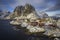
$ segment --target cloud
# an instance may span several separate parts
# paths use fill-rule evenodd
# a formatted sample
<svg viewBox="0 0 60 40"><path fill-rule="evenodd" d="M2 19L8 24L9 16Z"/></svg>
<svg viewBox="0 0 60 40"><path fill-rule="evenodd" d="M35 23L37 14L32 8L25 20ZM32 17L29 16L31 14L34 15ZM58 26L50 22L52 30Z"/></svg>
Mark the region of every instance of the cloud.
<svg viewBox="0 0 60 40"><path fill-rule="evenodd" d="M60 10L60 4L59 0L15 0L16 2L16 3L12 5L11 3L11 7L15 7L19 5L25 5L27 3L32 4L36 9L41 10L51 7L48 11L51 11ZM15 4L16 4L16 5L15 6Z"/></svg>
<svg viewBox="0 0 60 40"><path fill-rule="evenodd" d="M52 16L56 14L60 14L60 10L56 11L45 12L50 16Z"/></svg>
<svg viewBox="0 0 60 40"><path fill-rule="evenodd" d="M26 5L24 4L28 3L32 5L37 9L39 9L46 8L47 4L45 0L14 0L16 1L15 4L10 4L10 7L14 8L19 5Z"/></svg>
<svg viewBox="0 0 60 40"><path fill-rule="evenodd" d="M10 4L14 4L15 0L0 0L0 4L3 5Z"/></svg>
<svg viewBox="0 0 60 40"><path fill-rule="evenodd" d="M14 5L16 1L14 0L0 0L0 10L4 10L8 11L6 10L11 11L9 10L13 7L9 5Z"/></svg>
<svg viewBox="0 0 60 40"><path fill-rule="evenodd" d="M5 10L9 9L8 10L12 9L13 10L16 6L21 5L25 5L27 3L31 4L38 10L43 10L47 8L48 8L50 9L47 11L51 11L60 10L60 0L0 0L0 9L7 9ZM50 8L48 7L52 7L51 8ZM52 5L53 5L54 6L52 6Z"/></svg>
<svg viewBox="0 0 60 40"><path fill-rule="evenodd" d="M56 0L56 1L55 5L48 10L49 11L53 11L60 10L60 0Z"/></svg>

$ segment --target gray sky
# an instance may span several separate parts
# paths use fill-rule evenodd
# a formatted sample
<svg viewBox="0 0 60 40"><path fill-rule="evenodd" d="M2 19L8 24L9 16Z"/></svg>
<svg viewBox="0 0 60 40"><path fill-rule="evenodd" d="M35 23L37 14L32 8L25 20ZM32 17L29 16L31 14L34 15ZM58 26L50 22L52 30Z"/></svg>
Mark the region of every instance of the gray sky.
<svg viewBox="0 0 60 40"><path fill-rule="evenodd" d="M60 0L0 0L0 10L5 10L6 11L7 10L12 12L16 6L21 5L26 5L24 4L28 3L34 6L37 11L41 11L42 10L47 9L47 11L48 14L51 15L58 13L60 13ZM46 8L50 8L48 9Z"/></svg>

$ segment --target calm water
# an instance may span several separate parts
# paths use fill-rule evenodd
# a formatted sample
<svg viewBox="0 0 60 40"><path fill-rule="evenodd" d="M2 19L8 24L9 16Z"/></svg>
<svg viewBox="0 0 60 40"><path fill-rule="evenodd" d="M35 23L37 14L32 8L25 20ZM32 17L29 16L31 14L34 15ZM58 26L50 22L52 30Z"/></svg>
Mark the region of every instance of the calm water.
<svg viewBox="0 0 60 40"><path fill-rule="evenodd" d="M3 40L26 40L28 36L23 33L22 30L18 31L13 30L12 26L13 28L13 26L9 24L9 21L7 20L0 20L0 39Z"/></svg>
<svg viewBox="0 0 60 40"><path fill-rule="evenodd" d="M12 26L13 28L13 26L9 24L9 21L7 20L0 20L0 40L28 40L26 39L30 36L25 34L24 33L22 30L18 31L13 30ZM41 37L42 39L43 40L47 40L49 39L45 37Z"/></svg>

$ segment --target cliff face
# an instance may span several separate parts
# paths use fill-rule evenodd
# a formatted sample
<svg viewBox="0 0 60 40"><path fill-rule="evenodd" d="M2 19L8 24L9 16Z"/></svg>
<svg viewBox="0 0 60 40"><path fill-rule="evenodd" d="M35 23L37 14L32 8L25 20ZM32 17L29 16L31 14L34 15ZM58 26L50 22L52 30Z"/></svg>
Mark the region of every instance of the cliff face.
<svg viewBox="0 0 60 40"><path fill-rule="evenodd" d="M28 4L27 3L24 7L24 15L26 16L31 13L36 12L35 9L32 5Z"/></svg>
<svg viewBox="0 0 60 40"><path fill-rule="evenodd" d="M24 11L24 6L17 6L14 10L15 17L16 16L21 16L21 15Z"/></svg>
<svg viewBox="0 0 60 40"><path fill-rule="evenodd" d="M34 7L30 4L26 4L25 6L18 6L14 9L13 13L8 16L9 19L9 16L11 20L12 19L16 17L23 16L21 15L26 16L31 13L35 13L36 12Z"/></svg>

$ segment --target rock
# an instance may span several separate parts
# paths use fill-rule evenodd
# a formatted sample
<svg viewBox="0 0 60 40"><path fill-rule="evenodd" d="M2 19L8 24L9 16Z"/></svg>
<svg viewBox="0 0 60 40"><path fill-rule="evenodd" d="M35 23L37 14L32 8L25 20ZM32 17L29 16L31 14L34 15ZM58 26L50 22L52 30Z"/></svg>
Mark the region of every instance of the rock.
<svg viewBox="0 0 60 40"><path fill-rule="evenodd" d="M8 16L9 19L9 16L11 20L12 19L16 17L25 16L32 14L31 13L35 15L36 13L35 9L31 4L27 4L24 6L18 6L15 8L13 13Z"/></svg>
<svg viewBox="0 0 60 40"><path fill-rule="evenodd" d="M24 11L24 6L17 6L14 10L14 14L17 16L21 16Z"/></svg>
<svg viewBox="0 0 60 40"><path fill-rule="evenodd" d="M21 27L27 27L28 25L28 23L24 22L21 24Z"/></svg>
<svg viewBox="0 0 60 40"><path fill-rule="evenodd" d="M55 29L53 28L48 29L50 28L46 28L46 30L44 34L45 35L49 36L50 37L60 37L60 29L56 28Z"/></svg>
<svg viewBox="0 0 60 40"><path fill-rule="evenodd" d="M9 18L12 19L14 18L22 15L24 8L23 6L17 6L14 10L14 12L7 17L11 17Z"/></svg>
<svg viewBox="0 0 60 40"><path fill-rule="evenodd" d="M34 14L36 13L30 13L32 14L28 14L27 17L29 19L37 19L39 17Z"/></svg>
<svg viewBox="0 0 60 40"><path fill-rule="evenodd" d="M57 22L57 25L60 29L60 18Z"/></svg>
<svg viewBox="0 0 60 40"><path fill-rule="evenodd" d="M22 23L15 21L11 21L10 24L15 25L20 25Z"/></svg>
<svg viewBox="0 0 60 40"><path fill-rule="evenodd" d="M60 40L60 38L54 38L54 40Z"/></svg>
<svg viewBox="0 0 60 40"><path fill-rule="evenodd" d="M41 28L37 26L29 26L26 28L30 31L29 32L33 33L37 33L40 32L38 33L43 32L45 31L44 28Z"/></svg>
<svg viewBox="0 0 60 40"><path fill-rule="evenodd" d="M23 7L25 7L24 11L24 15L27 15L34 12L35 10L35 9L31 4L27 4Z"/></svg>
<svg viewBox="0 0 60 40"><path fill-rule="evenodd" d="M39 18L48 18L49 17L47 13L43 12L39 12L38 14Z"/></svg>

